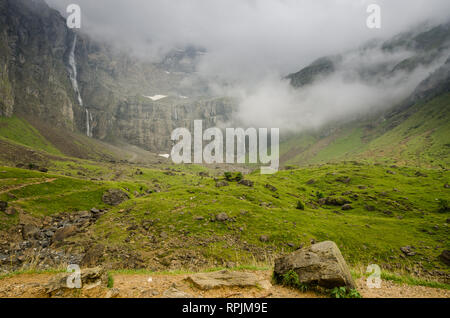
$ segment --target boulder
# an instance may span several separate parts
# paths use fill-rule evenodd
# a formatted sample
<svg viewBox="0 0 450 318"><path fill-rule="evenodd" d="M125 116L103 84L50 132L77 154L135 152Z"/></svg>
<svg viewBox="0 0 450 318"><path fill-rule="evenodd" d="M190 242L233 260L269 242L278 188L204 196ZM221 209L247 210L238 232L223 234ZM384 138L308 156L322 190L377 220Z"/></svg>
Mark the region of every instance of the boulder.
<svg viewBox="0 0 450 318"><path fill-rule="evenodd" d="M22 235L24 240L31 240L37 237L40 231L40 229L36 226L32 224L24 224L22 228Z"/></svg>
<svg viewBox="0 0 450 318"><path fill-rule="evenodd" d="M275 277L280 277L293 270L298 276L300 283L308 285L316 285L327 288L342 287L346 287L352 289L357 288L345 261L339 249L335 243L331 241L325 241L313 245L308 248L300 249L286 256L279 258L275 261L274 273Z"/></svg>
<svg viewBox="0 0 450 318"><path fill-rule="evenodd" d="M278 189L274 186L270 184L266 184L265 187L266 188L273 192L276 192L277 190Z"/></svg>
<svg viewBox="0 0 450 318"><path fill-rule="evenodd" d="M5 212L8 206L8 202L4 201L0 201L0 211Z"/></svg>
<svg viewBox="0 0 450 318"><path fill-rule="evenodd" d="M224 181L219 181L216 183L216 187L219 187L217 188L222 187L229 186L229 183L227 181L223 180Z"/></svg>
<svg viewBox="0 0 450 318"><path fill-rule="evenodd" d="M91 289L97 287L107 287L108 279L108 275L106 271L101 267L97 267L93 268L89 268L81 270L81 288L86 290ZM73 276L73 273L68 272L59 274L51 278L44 286L45 292L50 295L57 292L62 292L70 290L67 283Z"/></svg>
<svg viewBox="0 0 450 318"><path fill-rule="evenodd" d="M216 214L216 219L217 221L224 222L228 220L229 218L229 216L225 213L221 213L217 215Z"/></svg>
<svg viewBox="0 0 450 318"><path fill-rule="evenodd" d="M238 184L250 187L253 187L254 186L254 182L249 180L244 180L246 179L239 181Z"/></svg>
<svg viewBox="0 0 450 318"><path fill-rule="evenodd" d="M412 256L416 255L416 252L413 251L414 248L411 246L403 246L405 247L401 247L400 250L407 256Z"/></svg>
<svg viewBox="0 0 450 318"><path fill-rule="evenodd" d="M322 198L318 200L319 204L323 205L342 206L350 203L352 202L346 199L347 198L339 197L325 197L327 198Z"/></svg>
<svg viewBox="0 0 450 318"><path fill-rule="evenodd" d="M448 250L444 250L439 256L440 260L445 264L448 266L450 266L450 251Z"/></svg>
<svg viewBox="0 0 450 318"><path fill-rule="evenodd" d="M342 206L342 210L343 210L345 211L350 210L354 208L349 204L345 204Z"/></svg>
<svg viewBox="0 0 450 318"><path fill-rule="evenodd" d="M67 226L66 226L57 230L56 231L53 237L53 241L56 242L61 242L65 240L67 238L77 233L77 227L74 225L69 225Z"/></svg>
<svg viewBox="0 0 450 318"><path fill-rule="evenodd" d="M248 287L256 287L260 288L269 289L271 286L270 282L257 276L257 275L253 273L241 272L233 272L226 270L221 271L208 273L200 273L191 275L186 278L186 281L190 282L197 288L203 290L208 290L225 287L239 287L243 288Z"/></svg>
<svg viewBox="0 0 450 318"><path fill-rule="evenodd" d="M6 207L5 214L7 215L12 216L16 214L17 214L17 212L16 208L15 208L11 206L7 208Z"/></svg>
<svg viewBox="0 0 450 318"><path fill-rule="evenodd" d="M109 205L116 206L129 199L129 195L125 192L119 189L109 189L103 194L102 199L103 202Z"/></svg>

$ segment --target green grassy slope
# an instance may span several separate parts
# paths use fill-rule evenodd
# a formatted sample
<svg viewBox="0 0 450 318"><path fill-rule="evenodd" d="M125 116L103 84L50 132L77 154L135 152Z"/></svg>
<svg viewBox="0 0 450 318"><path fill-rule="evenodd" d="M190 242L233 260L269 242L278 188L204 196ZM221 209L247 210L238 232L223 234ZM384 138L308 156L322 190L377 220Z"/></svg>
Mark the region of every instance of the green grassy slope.
<svg viewBox="0 0 450 318"><path fill-rule="evenodd" d="M20 145L29 147L36 150L41 150L50 153L50 154L61 155L61 152L57 149L40 134L37 129L36 129L23 119L16 117L8 118L4 117L0 117L0 138L9 142L12 142Z"/></svg>
<svg viewBox="0 0 450 318"><path fill-rule="evenodd" d="M448 167L450 163L450 145L449 141L450 131L450 94L445 94L425 103L418 103L408 110L387 118L382 121L369 120L350 123L341 127L332 136L320 138L313 134L306 133L291 137L281 145L281 159L288 164L299 164L303 165L313 163L337 162L343 160L364 160L368 162L380 162L387 164L411 165L429 167Z"/></svg>
<svg viewBox="0 0 450 318"><path fill-rule="evenodd" d="M97 171L105 181L97 181L11 168L1 168L0 181L3 191L0 198L37 217L56 213L107 207L101 200L102 193L109 188L121 188L129 193L131 200L113 208L99 220L94 229L95 240L107 246L122 246L146 255L150 251L158 251L163 265L169 255L194 252L215 264L231 261L242 265L259 263L270 264L276 254L291 251L301 244L310 244L310 240L333 240L338 244L349 263L355 266L372 263L389 264L395 268L413 268L419 264L425 269L447 269L437 258L443 249L450 249L446 220L449 213L439 212L438 199L450 199L450 192L444 186L450 179L450 172L429 169L391 168L383 166L349 163L282 171L270 176L255 173L245 177L255 182L255 187L248 187L232 182L229 187L217 188L212 177L202 177L197 173L206 169L197 166L175 167L178 171L168 174L165 169L142 168L143 174L136 175L133 166L99 166ZM341 198L349 201L353 209L345 211L340 207L320 203L321 196ZM415 246L417 255L405 258L399 248L406 245ZM4 226L17 223L17 216L1 215L1 222ZM121 170L121 176L114 181L107 180L111 169ZM225 212L231 219L225 222L215 221L215 215ZM10 187L14 187L18 180L27 187L4 192ZM299 200L305 204L305 210L296 209ZM276 192L267 188L266 183L276 187ZM146 230L141 226L149 221L151 225ZM260 241L261 235L267 235L268 241ZM146 189L158 190L147 195ZM52 169L63 169L59 164ZM389 168L396 174L386 173ZM49 179L53 181L34 184ZM142 196L135 197L135 190ZM418 170L422 176L415 175ZM349 182L343 182L349 176Z"/></svg>

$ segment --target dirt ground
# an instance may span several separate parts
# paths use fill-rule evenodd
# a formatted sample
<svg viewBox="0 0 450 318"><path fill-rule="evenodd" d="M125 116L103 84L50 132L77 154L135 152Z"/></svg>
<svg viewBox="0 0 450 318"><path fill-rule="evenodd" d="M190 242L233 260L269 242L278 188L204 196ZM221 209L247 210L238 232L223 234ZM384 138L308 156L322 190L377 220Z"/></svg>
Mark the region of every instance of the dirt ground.
<svg viewBox="0 0 450 318"><path fill-rule="evenodd" d="M280 286L273 286L269 289L253 288L223 288L206 291L199 290L184 280L189 274L169 275L158 274L154 275L136 274L114 274L114 289L98 288L90 290L73 290L59 297L108 297L131 298L165 298L168 290L176 290L194 298L312 298L325 297L311 292L303 293L299 291ZM369 289L366 285L364 279L358 279L357 283L359 291L364 298L450 298L450 290L400 284L389 281L383 281L380 289ZM52 274L22 274L0 280L0 298L23 298L48 297L45 293L43 287L52 276ZM271 271L253 271L263 279L271 280Z"/></svg>

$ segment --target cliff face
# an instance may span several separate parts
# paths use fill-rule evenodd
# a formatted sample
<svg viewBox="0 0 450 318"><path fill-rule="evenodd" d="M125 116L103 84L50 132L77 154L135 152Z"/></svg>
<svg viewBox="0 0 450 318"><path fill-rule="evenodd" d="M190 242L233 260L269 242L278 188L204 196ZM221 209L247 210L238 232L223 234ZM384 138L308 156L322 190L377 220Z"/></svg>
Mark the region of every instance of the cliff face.
<svg viewBox="0 0 450 318"><path fill-rule="evenodd" d="M48 8L46 4L41 1L13 0L0 0L0 75L1 83L0 94L1 98L0 107L0 115L5 116L10 116L14 114L24 114L38 117L50 122L54 125L74 129L74 117L78 109L73 97L73 93L66 69L65 58L70 32L64 27L65 21L57 12Z"/></svg>
<svg viewBox="0 0 450 318"><path fill-rule="evenodd" d="M189 48L185 53L178 51L158 64L146 63L132 57L125 53L121 53L104 43L96 42L83 33L77 33L67 28L65 19L56 11L48 7L44 0L0 0L0 116L22 115L35 117L52 125L83 133L91 137L109 141L120 140L151 150L166 150L170 143L170 132L176 127L192 125L193 119L204 119L205 125L212 125L218 121L228 119L232 109L232 101L228 100L200 97L206 93L201 85L194 89L182 86L183 80L194 77L195 65L176 66L177 57L187 54L183 61L196 58L195 49ZM164 95L169 96L155 102L145 96Z"/></svg>

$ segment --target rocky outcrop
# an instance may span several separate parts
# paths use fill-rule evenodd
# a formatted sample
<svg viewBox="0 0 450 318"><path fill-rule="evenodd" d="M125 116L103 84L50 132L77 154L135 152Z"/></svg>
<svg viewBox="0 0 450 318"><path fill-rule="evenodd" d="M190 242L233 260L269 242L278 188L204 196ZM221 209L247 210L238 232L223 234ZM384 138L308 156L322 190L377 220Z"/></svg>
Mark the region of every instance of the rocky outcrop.
<svg viewBox="0 0 450 318"><path fill-rule="evenodd" d="M186 278L187 281L191 283L197 288L203 290L209 290L218 288L229 287L239 287L243 288L248 287L256 287L260 288L269 289L271 286L270 282L257 276L257 275L253 273L241 272L234 272L223 270L223 271L208 273L200 273L191 275Z"/></svg>
<svg viewBox="0 0 450 318"><path fill-rule="evenodd" d="M325 241L320 243L314 244L307 248L300 249L284 257L279 258L275 262L274 275L279 278L292 271L298 276L299 283L307 285L316 285L327 288L344 287L354 289L356 286L345 261L339 249L335 243L331 241Z"/></svg>
<svg viewBox="0 0 450 318"><path fill-rule="evenodd" d="M50 9L43 0L30 1L26 0L0 0L0 7L0 116L10 116L14 114L32 116L51 122L51 125L74 129L74 114L78 111L67 73L65 59L68 48L68 44L73 34L65 25L65 19L55 10Z"/></svg>

